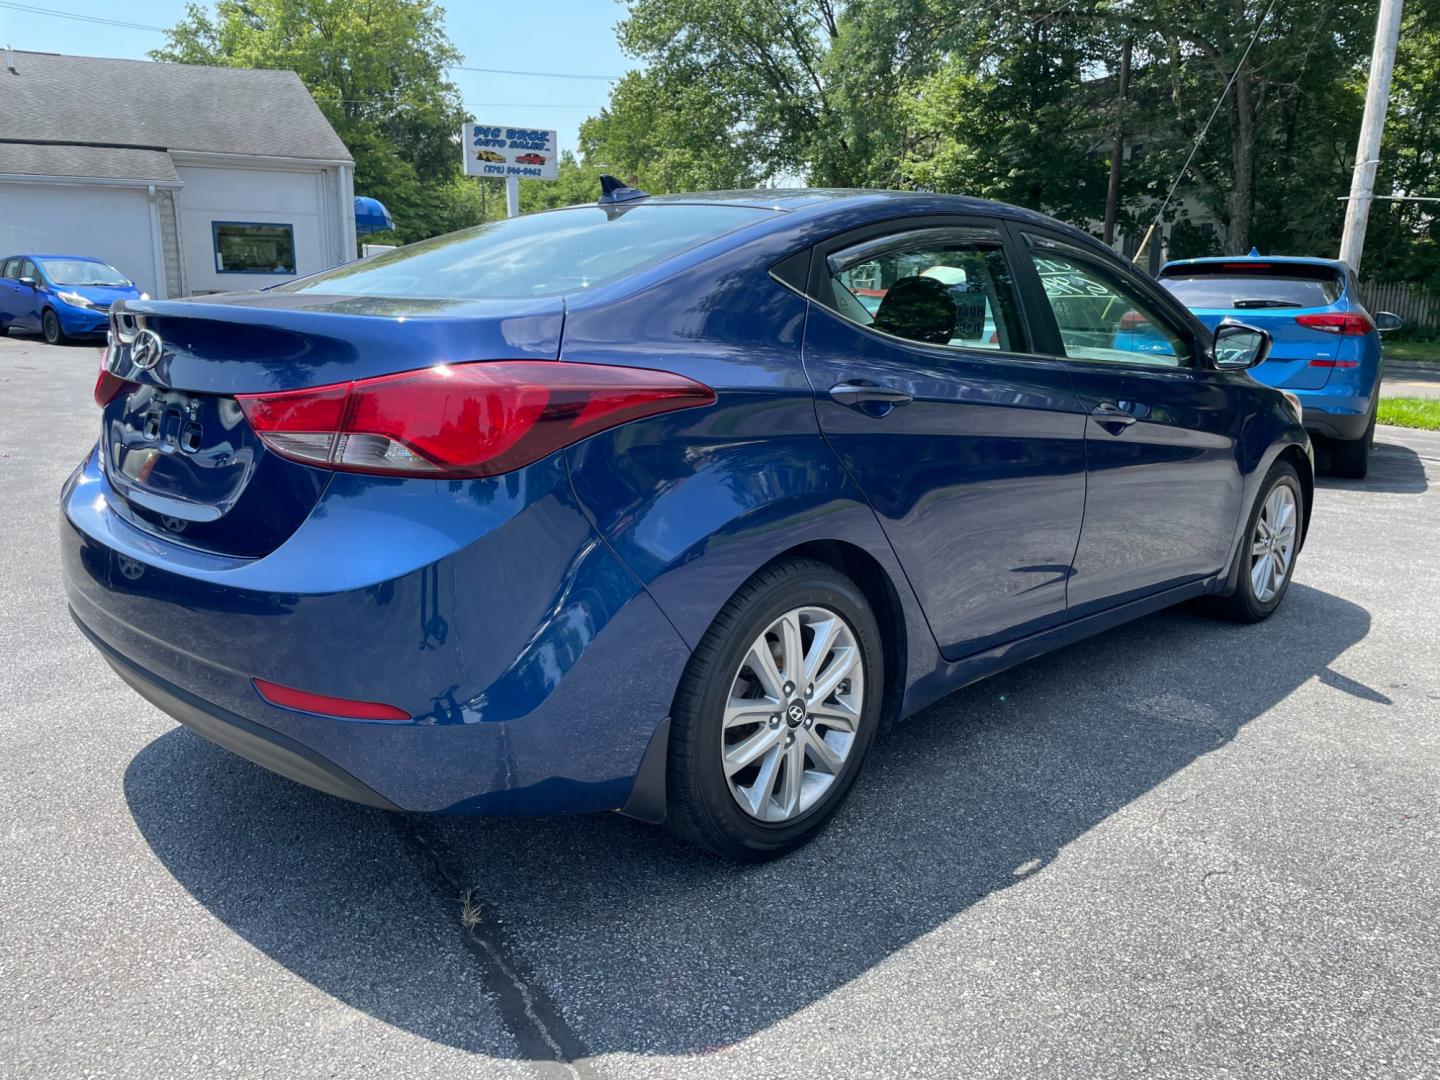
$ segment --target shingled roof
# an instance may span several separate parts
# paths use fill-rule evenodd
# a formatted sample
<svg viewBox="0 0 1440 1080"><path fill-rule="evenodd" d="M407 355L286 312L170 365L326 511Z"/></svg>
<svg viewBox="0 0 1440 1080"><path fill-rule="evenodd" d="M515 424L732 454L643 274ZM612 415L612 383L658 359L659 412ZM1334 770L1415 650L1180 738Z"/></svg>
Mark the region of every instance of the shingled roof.
<svg viewBox="0 0 1440 1080"><path fill-rule="evenodd" d="M297 75L290 71L202 66L14 51L14 71L0 69L0 173L10 172L8 158L19 153L6 143L56 144L299 158L349 162L352 158Z"/></svg>

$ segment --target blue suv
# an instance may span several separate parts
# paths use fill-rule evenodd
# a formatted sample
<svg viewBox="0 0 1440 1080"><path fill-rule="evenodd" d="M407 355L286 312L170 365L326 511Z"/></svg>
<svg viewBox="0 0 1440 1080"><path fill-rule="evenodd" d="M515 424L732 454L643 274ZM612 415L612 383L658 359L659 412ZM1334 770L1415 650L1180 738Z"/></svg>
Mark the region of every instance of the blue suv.
<svg viewBox="0 0 1440 1080"><path fill-rule="evenodd" d="M17 255L0 259L0 331L21 330L41 333L49 344L63 344L67 338L105 334L111 306L118 301L148 298L132 282L109 264L89 256Z"/></svg>
<svg viewBox="0 0 1440 1080"><path fill-rule="evenodd" d="M1172 261L1161 268L1159 279L1209 327L1235 317L1268 331L1273 341L1268 360L1251 373L1258 380L1294 393L1301 400L1306 429L1331 441L1330 470L1338 475L1362 479L1367 473L1378 405L1382 363L1380 332L1399 328L1400 319L1391 313L1370 314L1363 305L1356 279L1346 263L1310 257L1264 257L1253 249L1249 255Z"/></svg>
<svg viewBox="0 0 1440 1080"><path fill-rule="evenodd" d="M424 812L509 815L621 810L735 859L774 858L810 838L844 801L882 724L1027 658L1176 603L1201 597L1238 621L1266 619L1285 598L1310 517L1313 459L1294 399L1247 376L1269 345L1264 331L1229 322L1211 332L1166 292L1084 233L1018 208L949 195L761 190L652 198L613 183L599 203L488 223L260 292L119 304L97 386L100 438L62 490L62 556L69 604L80 629L138 694L214 741L299 782L374 806Z"/></svg>

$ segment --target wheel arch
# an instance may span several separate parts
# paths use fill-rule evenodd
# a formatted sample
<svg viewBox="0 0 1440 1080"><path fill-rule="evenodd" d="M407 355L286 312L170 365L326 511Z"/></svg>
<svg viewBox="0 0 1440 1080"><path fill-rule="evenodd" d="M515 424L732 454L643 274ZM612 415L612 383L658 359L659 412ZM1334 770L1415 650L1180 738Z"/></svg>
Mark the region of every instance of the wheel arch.
<svg viewBox="0 0 1440 1080"><path fill-rule="evenodd" d="M854 543L836 539L818 539L796 544L772 556L730 594L722 608L755 576L788 559L805 558L827 565L856 584L871 606L881 630L885 674L881 721L882 731L900 716L909 670L909 640L904 609L899 592L889 573L873 555ZM664 823L668 810L668 759L671 721L668 715L656 730L642 760L632 791L620 813L654 824Z"/></svg>
<svg viewBox="0 0 1440 1080"><path fill-rule="evenodd" d="M1310 525L1315 480L1312 460L1300 446L1292 443L1283 448L1277 456L1275 461L1286 461L1294 467L1299 477L1304 500L1300 543L1297 547L1297 552L1303 548Z"/></svg>

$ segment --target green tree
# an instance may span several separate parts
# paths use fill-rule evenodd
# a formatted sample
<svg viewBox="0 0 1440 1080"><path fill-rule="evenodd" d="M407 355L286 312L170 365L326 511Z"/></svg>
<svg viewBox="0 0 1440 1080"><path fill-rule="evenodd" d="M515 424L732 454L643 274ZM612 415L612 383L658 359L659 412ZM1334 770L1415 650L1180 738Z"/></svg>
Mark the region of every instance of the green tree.
<svg viewBox="0 0 1440 1080"><path fill-rule="evenodd" d="M1378 195L1440 197L1440 8L1416 5L1407 10L1400 38L1376 189ZM1380 201L1373 202L1362 265L1366 279L1406 281L1440 292L1440 204L1415 200ZM1355 95L1363 94L1364 72L1356 72L1350 89Z"/></svg>
<svg viewBox="0 0 1440 1080"><path fill-rule="evenodd" d="M460 154L455 140L465 116L457 89L446 77L446 68L461 59L443 31L443 10L429 0L219 0L212 12L191 3L178 25L167 31L168 45L151 53L152 59L168 62L295 70L355 159L355 191L382 200L396 220L395 240L406 243L478 221L478 191L461 181Z"/></svg>

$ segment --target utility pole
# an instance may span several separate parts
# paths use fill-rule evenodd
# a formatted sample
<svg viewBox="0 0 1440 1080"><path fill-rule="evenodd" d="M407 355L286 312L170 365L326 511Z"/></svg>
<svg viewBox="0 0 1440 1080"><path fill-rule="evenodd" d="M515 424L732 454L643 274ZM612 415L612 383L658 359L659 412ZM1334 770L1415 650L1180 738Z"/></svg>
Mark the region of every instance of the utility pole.
<svg viewBox="0 0 1440 1080"><path fill-rule="evenodd" d="M1118 211L1125 140L1124 113L1128 90L1133 43L1133 39L1127 37L1124 44L1120 62L1116 127L1110 167L1103 230L1103 239L1106 245L1113 245Z"/></svg>
<svg viewBox="0 0 1440 1080"><path fill-rule="evenodd" d="M1380 0L1366 99L1340 249L1340 257L1358 276L1371 205L1402 16L1403 0Z"/></svg>

